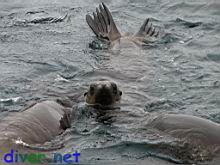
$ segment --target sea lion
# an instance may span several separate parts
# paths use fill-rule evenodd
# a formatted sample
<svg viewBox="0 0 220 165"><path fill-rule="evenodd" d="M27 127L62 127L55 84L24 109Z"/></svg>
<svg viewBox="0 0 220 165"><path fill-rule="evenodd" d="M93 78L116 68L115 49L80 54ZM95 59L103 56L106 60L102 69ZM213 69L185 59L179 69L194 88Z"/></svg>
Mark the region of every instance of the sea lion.
<svg viewBox="0 0 220 165"><path fill-rule="evenodd" d="M55 101L42 101L44 102L37 103L23 111L24 112L13 112L1 120L0 125L0 130L1 134L0 137L0 141L9 140L15 142L20 140L28 144L34 144L43 143L47 141L49 141L57 135L64 131L66 129L64 125L61 123L65 123L61 120L66 120L65 116L69 113L70 109L61 105Z"/></svg>
<svg viewBox="0 0 220 165"><path fill-rule="evenodd" d="M177 138L186 139L184 140L190 141L190 142L195 144L209 146L214 145L212 146L218 145L220 148L220 125L211 121L210 120L194 116L181 114L165 114L157 117L153 122L148 125L150 125L159 130L167 133Z"/></svg>
<svg viewBox="0 0 220 165"><path fill-rule="evenodd" d="M188 144L192 144L192 147L196 147L209 150L212 154L219 154L220 138L220 125L209 120L189 115L175 114L162 114L152 115L142 112L138 113L137 111L134 113L124 111L110 110L106 111L101 109L104 108L114 105L121 100L122 93L115 82L104 79L91 83L91 84L85 94L85 102L89 105L99 105L99 111L107 112L102 114L108 116L104 119L110 119L112 122L111 114L116 120L117 125L123 126L123 123L129 123L131 129L139 127L148 129L152 128L157 130L163 134L165 133L177 138L182 139L188 142ZM0 146L9 142L22 141L28 144L41 144L51 140L56 136L63 132L66 129L70 127L71 118L75 115L74 111L68 106L57 101L43 101L28 108L22 112L14 113L3 119L0 123ZM149 116L154 118L149 120ZM210 151L212 148L216 151Z"/></svg>
<svg viewBox="0 0 220 165"><path fill-rule="evenodd" d="M75 110L72 106L74 103L67 101L69 100L58 99L54 101L42 101L38 103L32 105L28 107L21 112L13 112L11 113L0 121L0 157L5 156L5 154L11 153L12 149L20 154L23 153L44 153L59 149L59 148L64 147L59 145L47 148L41 147L44 143L49 142L57 136L65 131L66 129L71 127L71 120L73 120L76 115ZM85 102L90 106L94 107L98 106L99 110L105 107L109 107L113 105L120 100L122 93L114 82L107 80L103 79L90 84L88 91L85 94ZM42 159L36 160L38 165L39 164L47 163L48 160L44 157ZM19 164L19 160L18 162L15 164Z"/></svg>
<svg viewBox="0 0 220 165"><path fill-rule="evenodd" d="M158 114L156 118L150 122L145 125L148 127L153 127L163 132L165 132L177 138L183 138L189 140L194 143L201 143L204 145L220 145L220 125L211 121L210 120L194 116L181 114ZM85 94L85 99L88 104L98 104L106 106L114 104L121 99L122 93L118 88L116 83L108 80L101 80L91 84L88 90ZM145 115L146 118L150 116Z"/></svg>
<svg viewBox="0 0 220 165"><path fill-rule="evenodd" d="M90 84L88 91L84 94L86 103L90 104L91 105L96 105L105 106L107 107L112 106L119 101L120 101L122 95L122 91L119 90L116 84L112 81L106 80L107 79L102 79L100 80Z"/></svg>
<svg viewBox="0 0 220 165"><path fill-rule="evenodd" d="M106 41L110 43L110 48L115 49L119 47L125 47L121 45L140 45L138 46L144 45L150 41L150 39L155 38L159 35L159 31L156 30L149 22L149 18L146 19L142 25L137 33L133 35L127 34L121 34L117 28L117 27L109 10L106 5L103 2L102 5L100 3L99 8L96 8L96 12L97 13L93 12L93 18L89 15L87 13L86 18L87 23L92 30L98 38L98 39Z"/></svg>
<svg viewBox="0 0 220 165"><path fill-rule="evenodd" d="M184 146L189 149L183 149L183 153L187 153L188 156L182 156L185 154L178 155L178 157L186 157L183 159L189 159L190 161L197 162L211 161L213 160L219 162L220 150L220 124L214 122L200 117L190 115L180 114L162 114L157 117L151 122L145 126L156 129L160 131L161 133L166 134L180 140L179 144Z"/></svg>
<svg viewBox="0 0 220 165"><path fill-rule="evenodd" d="M16 141L21 141L26 144L41 144L51 140L56 136L62 133L66 129L70 127L71 117L74 117L74 111L72 111L71 107L66 105L62 101L56 100L58 101L43 101L35 104L29 107L22 112L12 113L0 121L0 146L6 142L16 143ZM111 106L120 100L122 93L114 82L107 80L102 79L91 84L88 90L85 94L85 101L90 105L99 105L100 107Z"/></svg>
<svg viewBox="0 0 220 165"><path fill-rule="evenodd" d="M182 152L188 152L183 155L178 155L179 148L175 149L166 149L168 150L174 155L178 158L188 159L194 161L210 160L214 158L220 154L220 124L211 121L203 118L190 115L178 114L166 114L139 112L132 112L112 110L104 111L106 113L102 113L102 115L106 116L102 118L107 120L114 124L123 126L125 123L127 126L126 128L133 128L133 125L137 130L137 127L141 129L142 128L153 130L157 133L161 134L161 136L165 136L166 134L174 138L180 142L180 146L187 143L187 146L184 146ZM115 83L110 82L107 80L102 80L104 81L99 81L90 85L88 92L85 93L85 99L88 104L94 104L111 105L120 100L122 94ZM99 92L104 92L100 95ZM129 127L127 123L131 124ZM174 152L178 150L178 153ZM160 150L159 147L158 145L158 150Z"/></svg>

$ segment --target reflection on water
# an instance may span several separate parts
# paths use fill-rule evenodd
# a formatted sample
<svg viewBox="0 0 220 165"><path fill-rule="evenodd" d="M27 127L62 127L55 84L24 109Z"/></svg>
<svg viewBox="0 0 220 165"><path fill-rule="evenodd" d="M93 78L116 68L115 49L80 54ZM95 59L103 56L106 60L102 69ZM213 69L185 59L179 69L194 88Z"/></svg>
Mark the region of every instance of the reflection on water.
<svg viewBox="0 0 220 165"><path fill-rule="evenodd" d="M216 1L181 1L175 2L166 0L162 1L133 1L129 0L123 1L105 1L112 12L119 29L124 32L136 32L147 16L151 18L152 22L161 30L161 39L140 49L124 48L117 52L112 52L105 49L96 49L97 45L93 47L89 44L96 39L86 23L85 18L86 13L91 13L100 2L96 0L92 3L87 1L47 1L43 0L35 1L6 0L0 3L0 91L0 106L1 116L5 115L5 111L22 110L25 105L36 100L67 96L74 96L76 102L83 102L83 94L90 82L103 77L116 81L123 92L121 104L121 110L140 113L144 110L148 112L173 112L191 114L204 117L219 122L220 94L220 62L220 30L220 14L219 10L220 2ZM135 144L138 136L129 130L126 124L121 127L114 128L88 120L87 122L82 122L78 127L74 127L56 140L63 142L67 146L62 150L70 150L73 146L77 147L86 155L85 162L111 162L122 163L130 159L132 163L143 162L147 160L154 162L160 161L156 158L149 158L151 149L141 147L146 143L151 144L143 136L137 141L143 145ZM132 136L129 142L122 139L127 136ZM87 131L81 131L85 126ZM20 98L16 102L14 98Z"/></svg>

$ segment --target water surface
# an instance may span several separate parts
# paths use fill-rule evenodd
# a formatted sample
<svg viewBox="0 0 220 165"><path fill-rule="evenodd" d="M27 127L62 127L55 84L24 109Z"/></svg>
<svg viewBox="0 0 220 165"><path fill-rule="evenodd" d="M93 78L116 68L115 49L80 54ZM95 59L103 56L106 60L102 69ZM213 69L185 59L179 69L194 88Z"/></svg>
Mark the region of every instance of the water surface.
<svg viewBox="0 0 220 165"><path fill-rule="evenodd" d="M0 7L0 114L2 118L10 111L20 111L27 105L39 99L49 99L72 95L82 96L77 98L77 102L83 102L83 94L91 81L104 77L116 81L123 92L123 97L121 103L121 110L136 112L141 112L145 111L153 113L168 112L182 113L204 117L214 121L220 122L220 45L220 4L219 0L208 1L204 0L196 1L144 0L104 1L110 9L117 25L122 32L136 32L147 16L160 31L160 38L154 43L140 49L126 48L117 53L113 53L107 50L99 50L90 48L88 44L95 40L94 35L86 24L85 15L93 12L100 2L99 0L88 1L84 0L80 1L38 0L29 1L13 0L0 0ZM111 130L110 126L95 124L88 134L76 133L74 128L70 130L70 135L66 136L66 140L57 138L68 145L63 150L70 151L73 146L82 152L82 159L86 162L93 162L102 164L103 162L130 163L142 163L146 160L157 163L158 159L145 154L153 149L143 148L150 141L145 141L143 137L136 141L137 137L123 127ZM133 136L129 139L123 139L126 135ZM78 127L87 126L85 122Z"/></svg>

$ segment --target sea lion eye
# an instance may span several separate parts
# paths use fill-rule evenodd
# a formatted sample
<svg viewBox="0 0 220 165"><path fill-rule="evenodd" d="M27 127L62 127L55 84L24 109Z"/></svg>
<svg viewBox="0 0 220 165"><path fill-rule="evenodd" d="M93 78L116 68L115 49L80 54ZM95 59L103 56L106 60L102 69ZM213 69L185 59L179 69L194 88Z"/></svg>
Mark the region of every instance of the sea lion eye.
<svg viewBox="0 0 220 165"><path fill-rule="evenodd" d="M92 85L91 85L89 90L91 95L93 95L95 90L95 87Z"/></svg>
<svg viewBox="0 0 220 165"><path fill-rule="evenodd" d="M121 92L120 90L119 95L122 96L122 91Z"/></svg>

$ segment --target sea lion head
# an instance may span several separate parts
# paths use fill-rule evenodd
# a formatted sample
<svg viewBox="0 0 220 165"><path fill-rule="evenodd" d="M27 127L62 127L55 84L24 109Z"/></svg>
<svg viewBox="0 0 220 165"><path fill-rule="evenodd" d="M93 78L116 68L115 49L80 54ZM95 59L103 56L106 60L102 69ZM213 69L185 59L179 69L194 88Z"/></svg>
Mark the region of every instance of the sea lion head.
<svg viewBox="0 0 220 165"><path fill-rule="evenodd" d="M109 80L103 79L102 79L90 84L88 91L84 94L86 103L93 105L109 106L113 105L118 101L120 101L122 93L122 91L120 91L115 83Z"/></svg>

